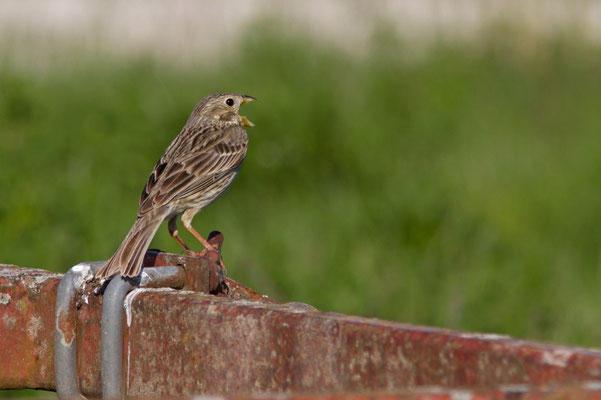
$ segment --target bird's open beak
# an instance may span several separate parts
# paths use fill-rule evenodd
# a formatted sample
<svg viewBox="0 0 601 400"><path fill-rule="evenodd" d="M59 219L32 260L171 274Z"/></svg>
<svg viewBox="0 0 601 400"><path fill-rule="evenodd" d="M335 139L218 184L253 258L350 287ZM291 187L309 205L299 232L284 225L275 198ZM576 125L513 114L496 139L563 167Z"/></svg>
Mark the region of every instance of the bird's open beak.
<svg viewBox="0 0 601 400"><path fill-rule="evenodd" d="M240 119L241 123L245 126L253 127L254 125L247 117L240 115ZM257 100L254 97L246 95L242 95L242 99L241 104L242 104Z"/></svg>
<svg viewBox="0 0 601 400"><path fill-rule="evenodd" d="M243 116L239 116L241 121L242 125L251 127L255 126L247 117Z"/></svg>

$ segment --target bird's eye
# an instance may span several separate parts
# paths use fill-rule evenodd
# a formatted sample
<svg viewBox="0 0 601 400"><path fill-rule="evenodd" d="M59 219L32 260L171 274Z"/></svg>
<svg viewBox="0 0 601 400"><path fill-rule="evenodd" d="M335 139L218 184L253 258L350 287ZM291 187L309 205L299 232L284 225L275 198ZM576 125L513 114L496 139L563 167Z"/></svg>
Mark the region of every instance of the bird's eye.
<svg viewBox="0 0 601 400"><path fill-rule="evenodd" d="M225 102L229 107L230 105L230 107L234 105L234 100L230 98L228 98Z"/></svg>

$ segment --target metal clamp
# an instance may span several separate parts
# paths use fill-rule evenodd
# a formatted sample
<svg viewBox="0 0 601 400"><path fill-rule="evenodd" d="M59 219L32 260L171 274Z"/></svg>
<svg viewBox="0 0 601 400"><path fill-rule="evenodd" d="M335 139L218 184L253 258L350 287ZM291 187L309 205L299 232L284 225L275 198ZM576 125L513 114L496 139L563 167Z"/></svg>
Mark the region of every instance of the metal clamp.
<svg viewBox="0 0 601 400"><path fill-rule="evenodd" d="M217 251L200 253L195 257L170 255L153 250L147 251L142 272L136 278L124 278L118 275L110 280L104 291L102 309L101 342L101 369L103 398L114 399L121 398L124 392L122 374L123 363L122 354L123 344L122 340L123 330L124 300L128 293L138 287L165 287L177 289L183 288L208 293L221 293L228 287L224 280L222 264L219 253L223 237L219 232L212 232L208 241L216 247ZM104 265L104 261L77 264L68 271L59 284L57 295L55 313L55 373L57 394L60 399L85 399L79 389L77 370L77 350L75 333L76 323L76 295L84 290L85 284L93 279L95 272Z"/></svg>
<svg viewBox="0 0 601 400"><path fill-rule="evenodd" d="M104 398L121 398L122 354L123 302L127 294L136 287L168 287L179 288L183 287L186 275L184 268L179 266L156 268L145 268L139 277L124 279L118 276L113 278L104 291L102 310L101 355L102 391ZM93 278L95 272L103 265L105 261L81 263L71 268L63 277L58 287L55 310L55 374L57 395L61 399L85 399L79 389L77 369L76 319L75 315L76 305L76 295L83 290L85 284Z"/></svg>
<svg viewBox="0 0 601 400"><path fill-rule="evenodd" d="M124 301L128 293L138 287L166 287L181 288L185 280L185 270L179 266L169 266L171 267L149 268L143 269L140 275L134 278L126 278L119 276L114 276L108 285L103 295L101 341L101 360L102 394L103 399L122 399L123 389L122 369L123 365L122 353L123 343L123 332Z"/></svg>

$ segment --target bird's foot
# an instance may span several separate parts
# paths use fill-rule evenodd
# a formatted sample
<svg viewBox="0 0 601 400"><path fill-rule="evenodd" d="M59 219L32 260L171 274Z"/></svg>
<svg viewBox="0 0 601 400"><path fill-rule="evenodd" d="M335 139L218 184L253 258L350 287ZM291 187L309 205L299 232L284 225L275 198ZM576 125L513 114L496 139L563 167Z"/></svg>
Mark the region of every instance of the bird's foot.
<svg viewBox="0 0 601 400"><path fill-rule="evenodd" d="M222 269L224 275L227 275L227 269L223 261L221 253L221 245L223 241L223 237L222 234L214 230L209 236L208 246L206 246L204 250L198 252L188 249L185 251L188 256L199 257L206 257L218 264Z"/></svg>
<svg viewBox="0 0 601 400"><path fill-rule="evenodd" d="M227 275L227 269L223 261L223 259L220 250L212 249L205 249L198 253L197 253L199 257L206 257L215 262L222 268L224 276Z"/></svg>

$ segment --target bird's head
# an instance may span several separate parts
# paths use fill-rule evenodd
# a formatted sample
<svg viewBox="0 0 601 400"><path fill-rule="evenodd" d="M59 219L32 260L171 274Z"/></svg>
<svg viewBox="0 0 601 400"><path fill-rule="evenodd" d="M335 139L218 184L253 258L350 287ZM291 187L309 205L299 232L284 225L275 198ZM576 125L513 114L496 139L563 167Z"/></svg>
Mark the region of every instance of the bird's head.
<svg viewBox="0 0 601 400"><path fill-rule="evenodd" d="M232 125L255 126L245 116L241 116L239 112L241 105L248 102L257 100L252 96L230 93L218 93L204 97L196 106L191 114L189 123L191 119L195 122L222 125Z"/></svg>

